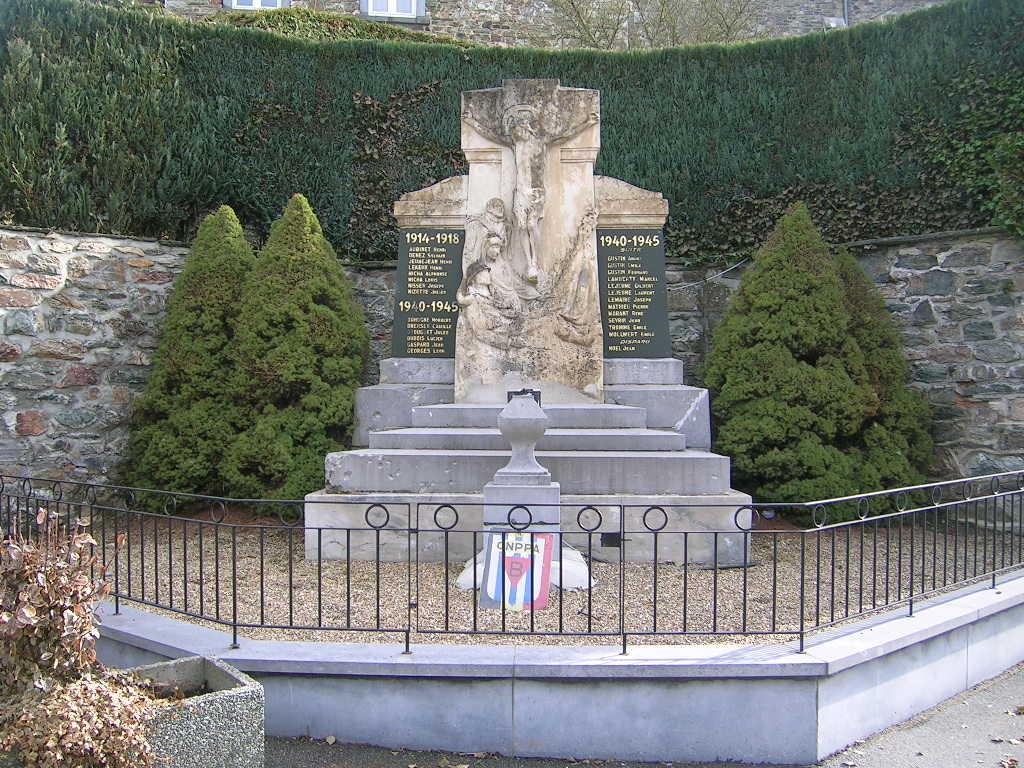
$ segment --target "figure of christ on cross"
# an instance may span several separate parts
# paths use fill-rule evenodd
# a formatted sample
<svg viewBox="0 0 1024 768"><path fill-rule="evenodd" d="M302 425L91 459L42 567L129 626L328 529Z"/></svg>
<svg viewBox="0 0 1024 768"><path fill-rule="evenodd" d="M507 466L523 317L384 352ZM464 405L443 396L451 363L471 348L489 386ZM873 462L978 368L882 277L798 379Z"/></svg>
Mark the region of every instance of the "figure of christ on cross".
<svg viewBox="0 0 1024 768"><path fill-rule="evenodd" d="M574 136L589 126L598 122L597 112L586 113L582 118L561 118L553 128L544 124L536 107L529 104L516 104L507 108L502 116L500 130L490 121L480 119L469 110L464 111L462 119L483 136L491 141L511 148L514 160L514 180L512 200L512 228L511 247L521 255L526 267L526 280L535 284L540 277L541 227L547 197L545 175L549 148Z"/></svg>

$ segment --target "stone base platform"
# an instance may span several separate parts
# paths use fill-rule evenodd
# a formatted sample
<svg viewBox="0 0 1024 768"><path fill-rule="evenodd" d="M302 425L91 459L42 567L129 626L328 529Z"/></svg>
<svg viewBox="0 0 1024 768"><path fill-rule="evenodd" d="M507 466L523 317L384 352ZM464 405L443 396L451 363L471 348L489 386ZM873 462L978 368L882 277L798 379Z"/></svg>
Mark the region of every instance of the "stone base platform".
<svg viewBox="0 0 1024 768"><path fill-rule="evenodd" d="M604 365L604 404L621 406L608 412L606 425L587 422L585 426L636 427L671 430L685 436L687 447L707 449L711 446L709 400L705 389L683 385L684 371L682 362L674 359L606 359ZM369 447L371 433L403 428L439 426L443 422L450 426L480 426L479 415L493 410L495 417L502 405L479 406L476 418L471 404L459 404L458 408L468 421L450 422L454 391L454 365L452 360L441 358L388 358L380 362L380 384L358 389L355 402L355 427L352 440L353 447ZM587 409L545 405L545 409L553 419L551 427L584 426L573 414L581 414ZM436 405L449 407L439 409L429 408ZM492 417L485 426L495 425ZM558 417L551 409L558 409Z"/></svg>
<svg viewBox="0 0 1024 768"><path fill-rule="evenodd" d="M637 450L543 451L536 452L537 459L561 485L563 493L642 494L660 491L705 494L729 490L729 458L699 450L665 451ZM406 448L364 449L329 454L326 460L327 488L333 492L360 493L415 492L451 494L475 492L492 479L495 472L508 462L509 450L429 449Z"/></svg>
<svg viewBox="0 0 1024 768"><path fill-rule="evenodd" d="M742 565L749 535L736 529L751 526L750 496L731 490L722 493L702 495L634 495L562 494L561 526L567 544L597 561L619 561L620 555L630 562L652 562L657 538L658 560L664 562L713 564L717 544L719 566ZM307 559L336 559L404 561L412 556L420 562L443 562L447 546L448 562L460 565L483 548L483 494L429 494L407 493L340 494L322 492L307 495L305 510L305 551Z"/></svg>
<svg viewBox="0 0 1024 768"><path fill-rule="evenodd" d="M542 403L549 427L537 445L536 458L561 488L561 527L567 543L597 560L651 562L656 545L659 561L713 563L724 565L742 565L749 536L737 530L749 524L750 511L736 512L750 502L750 497L730 489L730 459L710 452L710 413L706 390L685 386L683 364L675 359L605 359L605 402ZM326 456L326 489L306 497L306 558L405 561L412 553L420 562L444 560L460 564L480 551L483 544L483 488L509 460L510 452L496 425L504 403L453 403L454 366L450 359L396 358L381 361L381 384L357 392L355 449Z"/></svg>

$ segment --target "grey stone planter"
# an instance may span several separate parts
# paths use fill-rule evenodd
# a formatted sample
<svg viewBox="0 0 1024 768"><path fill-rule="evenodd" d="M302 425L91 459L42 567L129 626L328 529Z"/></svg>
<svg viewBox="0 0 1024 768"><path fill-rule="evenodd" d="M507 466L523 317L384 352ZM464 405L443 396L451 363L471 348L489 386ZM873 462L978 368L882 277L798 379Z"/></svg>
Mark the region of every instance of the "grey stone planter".
<svg viewBox="0 0 1024 768"><path fill-rule="evenodd" d="M148 739L155 753L169 759L169 763L160 763L170 768L264 768L264 692L261 684L222 661L198 656L193 656L134 668L140 677L160 682L184 681L208 689L208 693L189 697L161 709L152 722L154 730Z"/></svg>
<svg viewBox="0 0 1024 768"><path fill-rule="evenodd" d="M165 683L174 683L185 688L200 688L208 691L161 707L153 720L149 740L161 768L264 768L264 692L261 684L222 661L197 655L138 667L132 670L142 678ZM21 762L8 755L0 754L0 768L21 768Z"/></svg>

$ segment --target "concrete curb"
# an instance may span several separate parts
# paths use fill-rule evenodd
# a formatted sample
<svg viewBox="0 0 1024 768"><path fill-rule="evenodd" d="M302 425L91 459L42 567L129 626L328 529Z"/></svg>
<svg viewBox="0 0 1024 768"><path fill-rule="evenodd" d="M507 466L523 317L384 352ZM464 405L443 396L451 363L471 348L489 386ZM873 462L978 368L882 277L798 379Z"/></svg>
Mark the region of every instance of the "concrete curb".
<svg viewBox="0 0 1024 768"><path fill-rule="evenodd" d="M401 645L317 643L243 640L239 649L230 648L230 633L190 625L123 605L118 616L106 605L100 650L103 661L120 666L193 654L216 655L262 682L267 695L267 733L284 736L334 736L342 741L424 749L497 752L522 756L613 758L680 762L726 760L810 764L861 738L902 721L1024 660L1024 576L917 604L913 616L887 614L811 637L803 654L793 644L765 645L632 646L624 657L615 646L584 647L416 646L406 656Z"/></svg>

